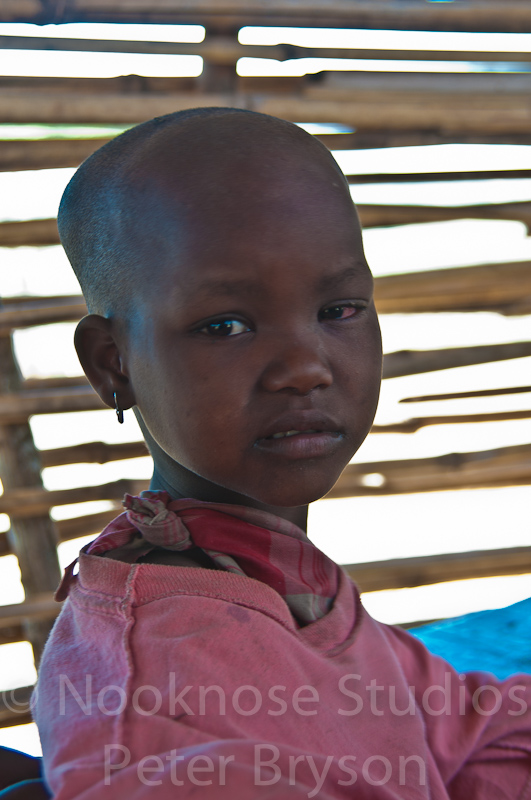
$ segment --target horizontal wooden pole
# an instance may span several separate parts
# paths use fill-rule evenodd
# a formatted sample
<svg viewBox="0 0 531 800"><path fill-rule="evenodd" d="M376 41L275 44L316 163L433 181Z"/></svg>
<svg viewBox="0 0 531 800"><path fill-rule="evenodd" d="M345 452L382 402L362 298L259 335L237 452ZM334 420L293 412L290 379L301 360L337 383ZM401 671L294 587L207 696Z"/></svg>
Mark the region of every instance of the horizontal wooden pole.
<svg viewBox="0 0 531 800"><path fill-rule="evenodd" d="M0 496L0 513L4 513L17 518L26 518L38 516L48 513L49 509L55 506L103 500L116 500L121 501L125 493L136 495L141 491L148 488L149 481L122 479L108 484L62 490L48 491L40 488L14 489Z"/></svg>
<svg viewBox="0 0 531 800"><path fill-rule="evenodd" d="M120 124L139 123L154 117L194 107L225 106L234 106L234 99L231 95L193 94L189 93L156 95L139 93L127 95L106 93L82 95L78 93L54 93L44 94L36 91L14 92L0 89L0 116L5 123L79 123L83 124L98 123Z"/></svg>
<svg viewBox="0 0 531 800"><path fill-rule="evenodd" d="M466 62L518 62L525 63L531 61L530 51L510 52L471 50L438 50L373 48L305 47L288 44L270 45L241 45L235 37L221 36L212 36L198 43L152 41L65 38L0 35L0 49L18 49L34 51L102 52L144 54L200 55L207 62L218 65L234 65L242 57L273 59L279 61L304 58L387 60L403 61L408 60Z"/></svg>
<svg viewBox="0 0 531 800"><path fill-rule="evenodd" d="M492 170L472 171L440 172L394 173L350 174L346 176L351 185L394 184L403 184L433 182L448 182L497 180L526 179L531 177L531 169L498 170L494 166ZM458 186L455 191L460 191Z"/></svg>
<svg viewBox="0 0 531 800"><path fill-rule="evenodd" d="M368 592L421 586L458 580L517 575L531 573L531 547L516 547L511 548L407 558L347 565L344 568L356 583L361 592Z"/></svg>
<svg viewBox="0 0 531 800"><path fill-rule="evenodd" d="M384 358L383 373L383 378L391 378L478 364L489 363L531 356L531 341L525 342L452 348L422 351L405 350L387 354Z"/></svg>
<svg viewBox="0 0 531 800"><path fill-rule="evenodd" d="M369 204L361 203L357 205L363 228L385 227L439 221L447 221L464 219L507 220L522 221L531 231L531 202L504 203L459 206L457 207ZM0 222L0 247L27 246L39 246L56 244L60 242L55 218L14 222Z"/></svg>
<svg viewBox="0 0 531 800"><path fill-rule="evenodd" d="M103 464L115 461L148 456L149 452L144 441L109 444L101 442L95 442L41 451L40 455L43 467L81 463L92 463Z"/></svg>
<svg viewBox="0 0 531 800"><path fill-rule="evenodd" d="M63 139L0 141L0 172L59 168L68 167L77 167L81 162L109 140L109 138L95 139ZM493 170L419 173L390 173L348 174L347 178L350 184L355 185L392 183L451 182L465 180L481 181L499 179L523 179L531 177L531 169L497 170L494 165ZM343 135L331 135L325 140L331 149L341 149ZM365 141L354 135L345 134L350 143L349 147L354 150ZM379 140L370 145L375 147L387 145Z"/></svg>
<svg viewBox="0 0 531 800"><path fill-rule="evenodd" d="M0 395L0 424L12 424L26 421L31 415L40 414L65 413L76 411L103 410L107 407L82 376L78 378L52 379L54 385L50 386L48 380L39 381L35 380L21 391ZM478 364L488 363L531 356L531 341L505 344L424 351L401 351L384 355L383 378L386 379ZM56 459L55 463L79 463L86 461L104 463L122 458L132 458L148 454L140 442L110 445L95 442L57 450L49 450L43 459Z"/></svg>
<svg viewBox="0 0 531 800"><path fill-rule="evenodd" d="M531 74L526 72L478 72L462 73L417 71L413 72L401 72L397 62L397 69L386 71L373 71L328 70L317 81L308 75L299 86L301 96L305 99L318 101L329 100L355 100L375 104L427 103L431 105L435 100L442 105L462 107L468 102L471 108L489 107L493 104L499 107L508 107L516 96L525 101L531 80ZM275 95L280 85L278 76L269 93ZM249 86L249 90L260 88L260 83L253 83L259 79L247 78L254 81ZM266 82L266 76L258 80Z"/></svg>
<svg viewBox="0 0 531 800"><path fill-rule="evenodd" d="M508 87L517 85L493 81L489 74L490 85L477 83L477 91L460 95L439 94L434 86L420 92L413 91L402 94L390 90L378 96L369 88L364 93L357 85L303 90L304 94L282 93L271 94L263 91L211 94L196 92L125 93L64 91L39 91L36 84L31 88L0 88L0 114L3 121L11 123L83 123L132 124L174 111L202 106L229 106L254 110L296 122L335 122L353 126L358 132L409 131L450 134L457 136L472 134L528 135L531 122L531 105L529 101L531 73L523 91L510 92Z"/></svg>
<svg viewBox="0 0 531 800"><path fill-rule="evenodd" d="M24 170L31 170L76 167L91 154L110 139L65 139L0 141L0 172Z"/></svg>
<svg viewBox="0 0 531 800"><path fill-rule="evenodd" d="M0 223L0 247L31 246L39 246L57 244L59 243L59 235L57 229L56 219L41 219L28 221L4 222Z"/></svg>
<svg viewBox="0 0 531 800"><path fill-rule="evenodd" d="M378 313L415 313L479 311L491 310L504 314L531 314L531 261L481 265L451 269L443 269L379 277L375 282L375 301Z"/></svg>
<svg viewBox="0 0 531 800"><path fill-rule="evenodd" d="M29 618L36 619L49 619L55 617L59 613L61 606L54 599L52 594L47 594L33 597L31 600L16 604L0 606L0 628L8 627L13 625L20 624L25 620Z"/></svg>
<svg viewBox="0 0 531 800"><path fill-rule="evenodd" d="M54 524L59 542L68 541L81 537L88 536L98 536L109 523L120 514L123 510L118 500L113 503L114 507L108 511L85 515L78 517L60 520L55 520ZM11 554L12 553L8 537L5 533L0 533L0 557ZM2 643L2 631L0 626L0 643Z"/></svg>
<svg viewBox="0 0 531 800"><path fill-rule="evenodd" d="M486 397L502 396L526 393L531 393L531 386L525 386L521 387L513 387L482 390L478 390L438 394L424 395L403 398L398 402L403 403L429 402L447 400Z"/></svg>
<svg viewBox="0 0 531 800"><path fill-rule="evenodd" d="M115 507L111 510L69 519L60 520L55 522L59 540L60 542L69 541L80 537L89 536L98 536L110 522L120 515L123 511L123 507L116 501Z"/></svg>
<svg viewBox="0 0 531 800"><path fill-rule="evenodd" d="M28 390L10 394L0 395L0 424L12 424L25 421L32 415L39 414L65 413L74 411L103 410L108 408L90 386L81 386L61 389Z"/></svg>
<svg viewBox="0 0 531 800"><path fill-rule="evenodd" d="M431 556L391 559L382 561L343 565L344 568L362 592L369 592L403 588L409 588L453 581L503 576L509 576L531 573L531 547L519 547L435 555ZM10 631L11 641L23 641L23 631L20 625L21 621L28 618L53 618L60 610L60 604L56 603L51 595L35 601L2 607L0 615L0 636Z"/></svg>
<svg viewBox="0 0 531 800"><path fill-rule="evenodd" d="M30 705L31 697L34 689L33 685L0 692L0 728L10 726L26 724L33 721L31 714Z"/></svg>
<svg viewBox="0 0 531 800"><path fill-rule="evenodd" d="M437 425L474 424L489 422L515 421L520 420L531 419L531 409L522 410L471 414L430 416L413 418L400 422L381 425L374 425L371 429L371 433L387 434L391 433L408 434L414 433L425 427Z"/></svg>
<svg viewBox="0 0 531 800"><path fill-rule="evenodd" d="M528 145L530 140L528 134L508 131L504 133L466 132L447 132L440 130L396 130L390 127L386 130L360 131L349 133L331 133L315 134L316 137L332 151L403 147L448 144L458 143L463 144L519 144Z"/></svg>
<svg viewBox="0 0 531 800"><path fill-rule="evenodd" d="M28 378L23 381L22 386L23 390L61 389L68 387L86 387L90 385L86 376L82 375L76 376L49 377L41 378Z"/></svg>
<svg viewBox="0 0 531 800"><path fill-rule="evenodd" d="M441 221L447 221L465 219L502 220L513 220L523 222L531 231L531 202L525 202L504 203L460 206L456 207L435 206L391 205L377 205L359 204L358 209L363 228L383 227Z"/></svg>
<svg viewBox="0 0 531 800"><path fill-rule="evenodd" d="M437 457L399 461L387 461L348 465L327 497L332 498L413 493L472 488L482 488L527 485L531 484L531 444L470 453L453 453Z"/></svg>
<svg viewBox="0 0 531 800"><path fill-rule="evenodd" d="M49 297L29 297L3 298L0 307L0 333L8 333L15 328L24 328L53 323L77 321L87 313L87 309L84 299L80 294L75 296ZM2 224L0 224L0 242L2 237ZM20 225L31 225L31 223L16 223Z"/></svg>
<svg viewBox="0 0 531 800"><path fill-rule="evenodd" d="M428 3L412 0L406 4L398 4L390 0L308 0L271 0L266 4L258 0L191 0L176 4L174 0L159 0L139 2L135 0L77 0L75 5L65 3L59 11L45 0L3 0L0 4L0 21L29 21L43 23L51 23L75 21L108 22L196 23L219 29L233 29L243 25L271 25L366 28L385 28L402 30L489 31L521 32L531 29L531 10L527 4L518 0L509 0L501 5L491 0L462 1L458 3Z"/></svg>
<svg viewBox="0 0 531 800"><path fill-rule="evenodd" d="M456 311L479 311L490 310L505 314L522 314L531 313L531 261L502 263L383 276L375 279L375 302L379 313L424 313ZM6 298L0 313L0 331L8 332L14 328L65 321L75 321L86 313L86 307L81 296L60 298Z"/></svg>

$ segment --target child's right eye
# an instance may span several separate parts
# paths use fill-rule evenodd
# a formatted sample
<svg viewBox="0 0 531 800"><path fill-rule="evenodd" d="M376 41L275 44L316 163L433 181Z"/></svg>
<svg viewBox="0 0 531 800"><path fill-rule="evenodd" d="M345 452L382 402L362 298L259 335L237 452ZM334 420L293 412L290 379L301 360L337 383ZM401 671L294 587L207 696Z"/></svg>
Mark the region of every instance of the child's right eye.
<svg viewBox="0 0 531 800"><path fill-rule="evenodd" d="M225 337L238 335L250 331L249 326L239 320L231 319L224 319L211 322L198 330L199 333L203 333L209 336L218 337Z"/></svg>

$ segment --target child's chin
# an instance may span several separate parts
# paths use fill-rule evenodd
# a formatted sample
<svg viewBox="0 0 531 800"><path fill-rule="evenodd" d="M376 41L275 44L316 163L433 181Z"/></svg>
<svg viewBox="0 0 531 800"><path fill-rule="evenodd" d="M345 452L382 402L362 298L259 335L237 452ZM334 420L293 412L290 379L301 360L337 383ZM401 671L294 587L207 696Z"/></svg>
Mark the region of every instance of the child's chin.
<svg viewBox="0 0 531 800"><path fill-rule="evenodd" d="M316 501L327 495L334 485L336 481L326 483L322 482L317 485L299 485L295 487L287 485L282 487L278 487L274 490L261 492L259 497L254 498L267 505L274 507L280 507L290 508L304 506Z"/></svg>

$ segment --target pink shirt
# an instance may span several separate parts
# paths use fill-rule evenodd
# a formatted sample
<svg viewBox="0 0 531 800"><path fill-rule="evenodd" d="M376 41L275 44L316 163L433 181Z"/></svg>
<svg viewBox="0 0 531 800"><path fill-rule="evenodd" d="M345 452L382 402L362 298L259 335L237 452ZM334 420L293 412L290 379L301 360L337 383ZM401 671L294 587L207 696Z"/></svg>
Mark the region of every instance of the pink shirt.
<svg viewBox="0 0 531 800"><path fill-rule="evenodd" d="M460 675L403 630L377 623L367 614L349 577L338 567L339 591L330 611L312 623L299 628L280 594L256 579L224 571L150 564L131 564L82 553L79 572L44 652L34 710L43 744L45 776L57 800L213 798L217 800L256 800L293 798L397 800L523 800L531 797L531 676L520 675L501 683L485 672Z"/></svg>

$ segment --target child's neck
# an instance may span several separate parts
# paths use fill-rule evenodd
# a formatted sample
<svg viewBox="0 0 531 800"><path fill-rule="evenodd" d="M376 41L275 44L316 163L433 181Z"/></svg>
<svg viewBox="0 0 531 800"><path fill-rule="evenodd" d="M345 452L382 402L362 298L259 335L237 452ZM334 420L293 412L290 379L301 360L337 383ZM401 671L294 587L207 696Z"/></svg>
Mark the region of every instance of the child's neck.
<svg viewBox="0 0 531 800"><path fill-rule="evenodd" d="M173 499L192 498L202 501L246 506L263 510L285 519L295 524L306 532L308 506L291 507L276 507L263 504L251 498L232 491L209 481L192 472L170 458L153 440L144 429L147 442L154 461L154 471L150 486L151 490L165 490Z"/></svg>

